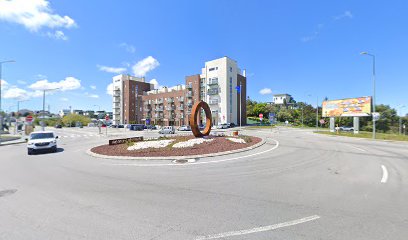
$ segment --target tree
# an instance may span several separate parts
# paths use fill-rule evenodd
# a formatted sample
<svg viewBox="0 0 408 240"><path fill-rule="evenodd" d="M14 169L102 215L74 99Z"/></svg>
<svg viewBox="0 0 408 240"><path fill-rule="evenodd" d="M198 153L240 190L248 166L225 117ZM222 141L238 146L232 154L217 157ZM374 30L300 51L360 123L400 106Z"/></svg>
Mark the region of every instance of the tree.
<svg viewBox="0 0 408 240"><path fill-rule="evenodd" d="M268 104L264 103L258 103L254 106L253 111L254 116L258 116L261 112L262 114L266 113L266 105Z"/></svg>
<svg viewBox="0 0 408 240"><path fill-rule="evenodd" d="M69 115L65 115L62 119L63 124L66 126L75 126L77 122L79 122L84 126L85 126L92 121L91 120L89 117L81 115L75 114L67 114Z"/></svg>

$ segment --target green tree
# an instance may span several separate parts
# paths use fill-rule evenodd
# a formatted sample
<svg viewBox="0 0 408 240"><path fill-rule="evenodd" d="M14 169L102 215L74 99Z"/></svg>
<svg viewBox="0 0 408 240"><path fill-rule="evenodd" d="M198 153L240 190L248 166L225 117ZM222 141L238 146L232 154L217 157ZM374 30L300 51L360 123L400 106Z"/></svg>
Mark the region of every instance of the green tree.
<svg viewBox="0 0 408 240"><path fill-rule="evenodd" d="M69 115L65 115L62 119L62 123L66 126L75 126L76 123L79 122L84 126L85 126L92 121L91 120L89 117L81 115L75 114L67 114Z"/></svg>

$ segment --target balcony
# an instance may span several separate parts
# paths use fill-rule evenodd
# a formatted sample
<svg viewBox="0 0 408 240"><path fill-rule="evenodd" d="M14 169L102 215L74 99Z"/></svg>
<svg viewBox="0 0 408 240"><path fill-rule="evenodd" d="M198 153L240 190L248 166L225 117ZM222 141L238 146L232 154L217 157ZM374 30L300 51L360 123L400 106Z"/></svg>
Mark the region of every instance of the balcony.
<svg viewBox="0 0 408 240"><path fill-rule="evenodd" d="M158 107L154 110L157 112L162 112L163 110L163 108L162 107Z"/></svg>
<svg viewBox="0 0 408 240"><path fill-rule="evenodd" d="M220 102L216 99L214 100L210 100L209 103L211 105L216 105Z"/></svg>
<svg viewBox="0 0 408 240"><path fill-rule="evenodd" d="M170 106L165 109L168 111L174 111L175 109L175 107L174 106Z"/></svg>
<svg viewBox="0 0 408 240"><path fill-rule="evenodd" d="M179 106L177 109L181 111L185 110L184 109L184 106Z"/></svg>
<svg viewBox="0 0 408 240"><path fill-rule="evenodd" d="M155 102L155 104L163 104L163 98L159 98L161 99L156 99Z"/></svg>
<svg viewBox="0 0 408 240"><path fill-rule="evenodd" d="M207 94L210 95L217 95L219 93L218 90L219 89L212 89L208 90Z"/></svg>
<svg viewBox="0 0 408 240"><path fill-rule="evenodd" d="M192 98L192 92L190 91L186 93L186 97L191 98Z"/></svg>
<svg viewBox="0 0 408 240"><path fill-rule="evenodd" d="M114 109L120 109L120 104L115 104L111 107Z"/></svg>
<svg viewBox="0 0 408 240"><path fill-rule="evenodd" d="M163 118L163 114L156 114L153 116L157 119L162 119Z"/></svg>
<svg viewBox="0 0 408 240"><path fill-rule="evenodd" d="M167 101L167 103L174 103L174 99L170 98L168 98Z"/></svg>
<svg viewBox="0 0 408 240"><path fill-rule="evenodd" d="M149 108L144 108L144 112L151 112L151 109Z"/></svg>
<svg viewBox="0 0 408 240"><path fill-rule="evenodd" d="M192 83L188 83L186 86L187 89L192 89Z"/></svg>
<svg viewBox="0 0 408 240"><path fill-rule="evenodd" d="M180 97L179 100L179 102L184 102L184 97Z"/></svg>
<svg viewBox="0 0 408 240"><path fill-rule="evenodd" d="M113 98L113 103L119 103L120 102L120 98L115 98L117 97Z"/></svg>
<svg viewBox="0 0 408 240"><path fill-rule="evenodd" d="M213 79L209 81L208 84L209 85L218 85L218 79Z"/></svg>

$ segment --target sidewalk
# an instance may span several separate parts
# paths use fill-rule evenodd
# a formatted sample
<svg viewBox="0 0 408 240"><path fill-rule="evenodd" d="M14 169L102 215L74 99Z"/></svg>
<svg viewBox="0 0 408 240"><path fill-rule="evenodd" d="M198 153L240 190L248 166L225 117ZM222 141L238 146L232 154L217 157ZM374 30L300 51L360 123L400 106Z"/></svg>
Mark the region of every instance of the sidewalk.
<svg viewBox="0 0 408 240"><path fill-rule="evenodd" d="M7 145L23 143L27 142L26 141L24 137L24 136L17 135L19 136L11 135L2 135L1 138L0 146Z"/></svg>

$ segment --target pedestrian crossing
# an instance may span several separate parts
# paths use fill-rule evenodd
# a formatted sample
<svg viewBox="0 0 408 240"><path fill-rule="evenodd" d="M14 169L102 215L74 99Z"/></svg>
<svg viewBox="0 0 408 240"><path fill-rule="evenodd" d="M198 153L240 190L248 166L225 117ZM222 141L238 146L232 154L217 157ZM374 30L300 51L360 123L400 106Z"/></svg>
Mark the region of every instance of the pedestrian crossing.
<svg viewBox="0 0 408 240"><path fill-rule="evenodd" d="M64 134L59 135L57 134L59 138L67 139L74 138L93 138L101 136L98 134L70 134L62 135Z"/></svg>

